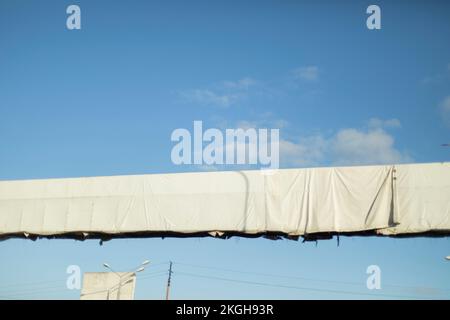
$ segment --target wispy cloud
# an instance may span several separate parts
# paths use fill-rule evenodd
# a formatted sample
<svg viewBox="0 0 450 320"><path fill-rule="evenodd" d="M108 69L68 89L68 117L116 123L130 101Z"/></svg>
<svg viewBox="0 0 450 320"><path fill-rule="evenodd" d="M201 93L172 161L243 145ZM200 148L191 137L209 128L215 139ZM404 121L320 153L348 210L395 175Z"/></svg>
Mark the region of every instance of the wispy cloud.
<svg viewBox="0 0 450 320"><path fill-rule="evenodd" d="M178 97L185 102L208 106L226 108L240 103L244 101L251 103L282 97L290 94L292 89L297 87L301 82L309 83L318 82L320 77L319 67L311 65L298 68L287 72L279 78L271 81L262 81L248 76L235 80L227 80L204 87L185 90L178 92Z"/></svg>
<svg viewBox="0 0 450 320"><path fill-rule="evenodd" d="M237 121L235 127L244 129L253 128L257 129L259 128L276 129L280 129L285 128L289 126L289 122L283 119L275 117L269 112L265 113L261 113L256 120L243 120Z"/></svg>
<svg viewBox="0 0 450 320"><path fill-rule="evenodd" d="M428 85L432 84L436 84L446 80L450 75L450 63L448 63L445 69L440 71L440 72L433 75L429 75L425 77L422 79L422 83Z"/></svg>
<svg viewBox="0 0 450 320"><path fill-rule="evenodd" d="M302 67L292 70L292 75L293 73L294 78L309 82L314 82L319 80L319 68L316 66L304 66L306 67Z"/></svg>
<svg viewBox="0 0 450 320"><path fill-rule="evenodd" d="M286 120L280 119L269 113L256 120L240 120L230 127L243 129L256 128L280 128L280 139L279 143L280 163L282 167L305 167L329 165L359 165L382 164L390 164L412 162L413 160L407 153L398 149L395 144L395 137L389 130L401 128L401 122L397 119L388 119L372 118L367 121L367 125L361 128L342 128L332 133L326 134L322 132L310 135L297 136L289 132L294 127Z"/></svg>
<svg viewBox="0 0 450 320"><path fill-rule="evenodd" d="M333 156L333 162L338 165L376 164L390 164L408 162L412 160L407 154L403 153L395 148L393 136L381 128L365 130L361 130L353 128L339 130L336 135L330 139L331 146L330 150Z"/></svg>
<svg viewBox="0 0 450 320"><path fill-rule="evenodd" d="M249 77L246 77L236 81L224 81L224 83L223 83L226 88L242 90L246 90L253 86L257 85L258 83L259 82L254 79Z"/></svg>
<svg viewBox="0 0 450 320"><path fill-rule="evenodd" d="M299 139L295 140L280 139L279 145L280 159L281 166L298 166L302 167L315 166L322 164L329 144L327 140L322 135L315 135L311 136L301 137Z"/></svg>
<svg viewBox="0 0 450 320"><path fill-rule="evenodd" d="M240 96L238 93L218 93L208 89L196 89L192 90L189 90L181 92L181 96L184 100L202 105L210 106L227 107L235 103L239 100Z"/></svg>
<svg viewBox="0 0 450 320"><path fill-rule="evenodd" d="M426 85L440 82L443 78L443 75L441 74L435 74L437 75L427 76L422 79L422 83Z"/></svg>
<svg viewBox="0 0 450 320"><path fill-rule="evenodd" d="M442 119L446 125L450 127L450 96L448 96L441 102L440 106L439 106Z"/></svg>
<svg viewBox="0 0 450 320"><path fill-rule="evenodd" d="M218 85L215 85L208 88L202 88L187 90L180 92L180 97L185 101L202 105L209 106L226 108L231 106L248 96L250 88L255 86L258 82L251 78L247 77L234 81L225 81Z"/></svg>
<svg viewBox="0 0 450 320"><path fill-rule="evenodd" d="M392 134L385 130L388 128L398 128L401 126L400 121L396 119L384 120L374 118L370 120L368 128L344 128L331 135L318 134L309 136L303 136L296 139L284 140L280 140L280 162L286 166L317 166L326 164L339 165L357 165L380 164L389 164L411 162L413 159L406 153L399 150L395 147L395 140Z"/></svg>
<svg viewBox="0 0 450 320"><path fill-rule="evenodd" d="M401 124L399 120L394 118L385 120L377 118L370 118L368 124L369 128L400 128L401 126Z"/></svg>

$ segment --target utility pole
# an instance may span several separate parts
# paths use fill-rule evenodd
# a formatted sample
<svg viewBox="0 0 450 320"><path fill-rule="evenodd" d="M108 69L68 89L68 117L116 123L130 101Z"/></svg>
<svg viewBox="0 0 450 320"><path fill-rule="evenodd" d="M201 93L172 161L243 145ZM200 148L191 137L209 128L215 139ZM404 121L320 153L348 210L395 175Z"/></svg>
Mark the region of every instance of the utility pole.
<svg viewBox="0 0 450 320"><path fill-rule="evenodd" d="M172 268L172 261L170 261L168 277L166 292L166 300L169 300L169 295L171 282Z"/></svg>

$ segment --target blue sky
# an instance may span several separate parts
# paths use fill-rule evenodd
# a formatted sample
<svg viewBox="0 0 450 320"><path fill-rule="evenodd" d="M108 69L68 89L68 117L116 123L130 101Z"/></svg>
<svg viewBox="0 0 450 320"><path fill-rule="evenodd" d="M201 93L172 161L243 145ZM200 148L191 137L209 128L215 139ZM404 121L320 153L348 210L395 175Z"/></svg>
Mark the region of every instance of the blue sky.
<svg viewBox="0 0 450 320"><path fill-rule="evenodd" d="M177 166L171 163L171 132L178 128L192 129L194 120L203 120L204 126L219 128L251 127L281 128L281 167L312 167L317 166L449 161L450 149L440 146L450 141L450 4L445 1L377 1L382 13L382 30L367 30L366 23L368 1L132 1L20 1L0 0L0 180L193 171L206 169L198 166ZM334 240L312 243L258 239L166 239L114 240L99 246L98 241L46 240L31 241L11 240L0 242L0 296L15 298L77 298L80 292L65 289L66 267L75 263L85 271L100 271L102 262L108 261L118 269L131 268L142 260L149 259L160 265L150 267L138 284L137 299L164 297L165 275L157 272L167 270L167 260L175 260L173 298L372 298L366 294L394 295L439 298L450 298L450 264L442 259L450 253L449 239L342 238L339 248ZM366 267L375 263L382 268L382 290L374 292L365 289ZM82 30L67 30L65 9L72 3L81 7ZM273 284L269 286L198 277L198 275ZM265 273L273 276L257 276L245 272ZM205 266L240 271L231 272ZM298 288L279 287L287 284Z"/></svg>

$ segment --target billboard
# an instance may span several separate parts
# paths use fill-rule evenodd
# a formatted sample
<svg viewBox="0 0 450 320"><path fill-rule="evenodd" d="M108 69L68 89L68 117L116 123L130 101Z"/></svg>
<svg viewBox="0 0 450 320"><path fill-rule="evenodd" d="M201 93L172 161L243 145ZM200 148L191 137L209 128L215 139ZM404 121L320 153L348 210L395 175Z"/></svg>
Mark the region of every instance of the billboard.
<svg viewBox="0 0 450 320"><path fill-rule="evenodd" d="M86 272L83 276L83 283L80 298L82 300L133 300L136 280L136 275L132 272Z"/></svg>

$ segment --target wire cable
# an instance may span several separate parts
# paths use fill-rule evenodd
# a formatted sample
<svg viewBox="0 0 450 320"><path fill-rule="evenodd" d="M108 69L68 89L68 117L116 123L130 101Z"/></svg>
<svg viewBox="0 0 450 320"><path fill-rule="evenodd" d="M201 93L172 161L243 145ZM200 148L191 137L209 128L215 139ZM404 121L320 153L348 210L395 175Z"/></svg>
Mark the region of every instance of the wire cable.
<svg viewBox="0 0 450 320"><path fill-rule="evenodd" d="M377 297L405 298L408 299L431 299L429 298L414 296L397 295L389 294L377 294L373 293L359 292L340 290L324 289L286 285L269 283L253 281L225 278L212 276L208 276L190 273L180 272L174 272L174 274L182 275L187 276L225 281L239 283L262 286L282 288L289 289L294 289L307 291L332 293L336 294L359 295Z"/></svg>

